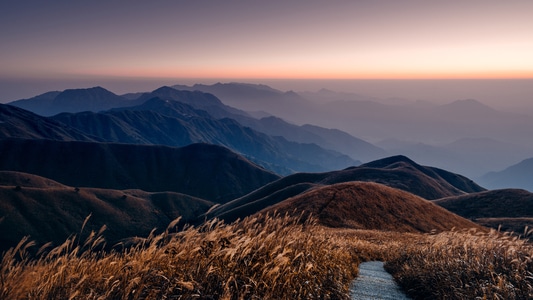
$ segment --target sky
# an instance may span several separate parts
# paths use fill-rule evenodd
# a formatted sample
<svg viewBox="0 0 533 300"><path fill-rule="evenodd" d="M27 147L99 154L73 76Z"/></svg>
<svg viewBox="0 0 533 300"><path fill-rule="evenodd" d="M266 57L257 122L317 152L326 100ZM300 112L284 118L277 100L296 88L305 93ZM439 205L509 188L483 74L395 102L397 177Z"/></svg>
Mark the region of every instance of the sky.
<svg viewBox="0 0 533 300"><path fill-rule="evenodd" d="M118 91L174 83L188 83L212 80L233 81L344 79L501 79L520 78L533 79L533 0L480 0L458 1L400 0L264 1L206 1L202 0L110 1L70 1L2 0L0 4L0 102L31 96L55 87L60 89L72 84L107 82L110 88Z"/></svg>

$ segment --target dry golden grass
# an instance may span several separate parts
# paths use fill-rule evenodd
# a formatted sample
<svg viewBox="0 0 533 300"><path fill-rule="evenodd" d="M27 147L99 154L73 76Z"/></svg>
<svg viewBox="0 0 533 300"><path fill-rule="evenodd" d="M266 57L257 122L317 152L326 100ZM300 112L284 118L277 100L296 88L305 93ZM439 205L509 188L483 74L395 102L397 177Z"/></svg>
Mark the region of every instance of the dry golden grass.
<svg viewBox="0 0 533 300"><path fill-rule="evenodd" d="M60 246L49 250L43 249L40 257L29 259L25 250L33 244L25 239L3 255L0 267L0 299L349 299L348 286L357 274L357 267L360 261L375 260L387 261L386 268L391 271L402 287L415 299L529 299L533 297L533 247L524 241L497 233L461 232L443 232L436 235L372 230L334 229L317 225L314 219L301 220L288 217L266 215L227 224L214 220L196 228L189 227L178 233L171 233L178 220L172 223L164 234L150 236L132 247L106 252L99 250L103 241L99 233L93 232L82 243L79 238L73 237Z"/></svg>
<svg viewBox="0 0 533 300"><path fill-rule="evenodd" d="M3 255L0 272L0 299L346 299L349 283L356 275L358 262L356 253L346 240L327 234L325 229L309 222L303 224L289 217L267 217L260 220L251 218L229 225L214 220L198 228L189 228L176 234L165 233L150 237L134 247L108 253L95 250L101 241L94 231L85 243L78 243L78 239L72 238L36 260L26 258L24 249L32 245L25 240Z"/></svg>
<svg viewBox="0 0 533 300"><path fill-rule="evenodd" d="M426 237L422 244L407 245L398 256L390 260L386 267L393 275L402 287L415 299L533 299L533 246L527 242L509 234L502 234L493 230L489 233L472 230L468 232L446 232Z"/></svg>

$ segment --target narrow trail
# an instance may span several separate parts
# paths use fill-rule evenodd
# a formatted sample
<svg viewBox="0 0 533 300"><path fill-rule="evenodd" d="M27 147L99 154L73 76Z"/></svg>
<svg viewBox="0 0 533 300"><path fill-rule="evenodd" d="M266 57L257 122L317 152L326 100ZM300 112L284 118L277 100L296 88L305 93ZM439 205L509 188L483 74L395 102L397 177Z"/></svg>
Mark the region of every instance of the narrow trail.
<svg viewBox="0 0 533 300"><path fill-rule="evenodd" d="M402 292L397 284L389 273L387 273L383 267L384 263L380 261L371 261L362 263L359 266L359 275L352 283L350 289L350 295L352 300L387 299L395 300L410 299Z"/></svg>

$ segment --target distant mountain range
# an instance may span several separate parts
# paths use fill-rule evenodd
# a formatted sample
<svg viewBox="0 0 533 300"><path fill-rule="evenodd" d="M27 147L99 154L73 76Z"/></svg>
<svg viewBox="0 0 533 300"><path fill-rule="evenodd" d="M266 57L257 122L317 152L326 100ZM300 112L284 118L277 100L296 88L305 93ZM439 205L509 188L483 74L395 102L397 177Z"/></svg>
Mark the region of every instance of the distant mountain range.
<svg viewBox="0 0 533 300"><path fill-rule="evenodd" d="M175 86L181 89L197 90L209 92L220 98L223 102L247 111L262 111L264 115L273 115L295 124L312 124L326 128L336 128L373 143L386 151L387 155L406 155L422 163L444 168L473 177L478 177L490 171L500 170L523 159L533 156L533 137L529 128L533 128L533 116L499 111L472 99L458 100L447 104L439 105L421 101L410 101L403 99L379 99L368 96L323 90L315 93L305 92L290 92L286 93L261 85L234 83L219 83L213 85ZM369 160L361 158L363 162L380 157L369 157ZM336 150L351 155L337 148Z"/></svg>
<svg viewBox="0 0 533 300"><path fill-rule="evenodd" d="M526 159L517 164L511 166L501 171L497 172L491 172L480 178L478 180L488 187L492 189L511 188L519 188L526 189L533 192L533 156L532 158Z"/></svg>
<svg viewBox="0 0 533 300"><path fill-rule="evenodd" d="M0 139L11 138L36 139L49 139L71 141L77 140L80 141L103 141L96 137L87 135L84 133L51 119L40 116L26 110L13 106L0 104Z"/></svg>
<svg viewBox="0 0 533 300"><path fill-rule="evenodd" d="M343 95L330 91L321 91L315 95L278 91L267 86L232 83L227 84L163 87L150 92L118 96L100 87L49 93L0 106L0 197L0 242L3 247L13 246L22 236L29 234L41 243L52 241L58 243L71 234L78 232L85 217L92 213L88 230L97 230L105 223L109 229L105 234L107 242L129 241L136 236L146 236L154 226L162 231L175 217L182 217L182 223L198 224L213 217L230 221L260 213L276 211L289 214L313 214L324 226L413 232L478 227L467 219L489 227L517 230L533 224L533 214L530 207L531 193L524 190L508 189L488 191L484 188L515 187L531 189L533 159L527 159L500 172L490 173L480 178L481 185L443 166L479 174L499 166L500 170L524 158L532 157L530 117L500 112L473 100L463 100L444 105L408 101L396 105L361 96ZM360 132L380 142L373 145L346 132Z"/></svg>
<svg viewBox="0 0 533 300"><path fill-rule="evenodd" d="M356 155L366 158L375 157L385 152L381 149L337 130L337 135L343 135L341 139L330 140L325 132L309 134L309 130L289 124L280 119L275 121L278 129L292 127L291 134L280 134L281 138L262 133L243 127L240 121L253 128L260 128L261 121L250 117L244 112L225 105L213 95L199 92L180 91L167 87L162 87L150 93L142 93L137 100L125 100L130 106L93 114L86 112L80 112L73 115L59 114L53 118L99 140L115 142L159 144L174 146L182 146L192 142L204 142L218 144L232 148L258 163L281 174L287 174L297 171L320 171L331 170L361 163L343 154L337 149L350 150L351 157ZM25 100L26 107L33 103L37 112L40 106L40 97ZM80 95L75 100L88 92L80 88L80 90L69 90L69 94L79 91ZM138 111L134 116L126 111ZM18 105L22 101L15 101L10 104ZM295 138L299 136L306 136L309 138ZM111 92L101 93L108 96ZM81 106L79 111L86 108ZM93 112L105 107L92 110ZM117 109L123 112L118 114ZM102 99L98 103L106 100Z"/></svg>
<svg viewBox="0 0 533 300"><path fill-rule="evenodd" d="M137 107L137 111L146 101L156 97L186 104L195 111L190 115L198 115L200 109L216 120L228 118L236 121L241 125L272 137L279 136L301 145L290 144L289 149L309 148L303 144L314 144L326 151L316 156L318 149L302 151L309 153L308 157L316 157L315 161L293 161L292 166L281 165L298 158L288 153L292 158L280 158L285 155L277 151L274 159L260 159L253 154L238 150L230 143L218 143L236 150L258 163L280 174L288 174L295 171L319 171L332 170L373 160L392 155L405 155L425 164L447 169L485 182L482 176L487 173L501 170L520 161L533 156L533 141L530 130L533 126L533 120L531 116L499 111L472 99L460 100L442 105L403 99L379 99L368 96L323 90L316 92L283 92L264 85L237 83L220 83L212 85L205 85L162 87L151 92L131 94L119 96L99 87L46 93L32 98L9 103L42 114L51 115L66 111L77 112L91 111L100 112L114 108ZM119 137L105 137L106 141L135 140L139 143L147 143L146 137L140 137L135 130L128 129L126 134ZM343 162L338 154L345 154L353 160L349 163ZM166 108L145 107L141 109L155 110L162 114ZM101 136L97 135L83 139L101 140ZM212 143L214 140L205 138L199 141ZM519 188L531 188L522 183ZM65 106L68 97L72 100ZM373 145L364 140L373 141ZM181 113L187 110L182 107ZM277 143L285 143L278 139Z"/></svg>
<svg viewBox="0 0 533 300"><path fill-rule="evenodd" d="M181 89L196 90L212 93L231 106L248 111L263 111L296 124L313 124L329 128L337 128L353 135L373 140L381 140L392 138L407 141L449 142L464 138L480 138L491 137L500 141L533 147L533 142L529 139L531 135L529 129L533 123L533 118L529 116L499 111L472 99L459 100L446 104L440 105L423 102L409 102L401 101L397 105L381 102L374 98L351 94L330 92L326 93L316 93L311 101L302 96L309 93L283 92L261 85L234 83L186 86L180 85L174 87Z"/></svg>
<svg viewBox="0 0 533 300"><path fill-rule="evenodd" d="M11 102L8 104L28 110L43 116L51 116L59 113L66 112L96 111L107 110L116 107L131 106L139 103L120 96L119 96L101 87L96 87L85 89L70 89L60 92L58 91L50 92L27 99L23 99Z"/></svg>
<svg viewBox="0 0 533 300"><path fill-rule="evenodd" d="M240 153L255 162L280 174L287 174L297 171L321 171L340 168L361 163L351 159L346 155L330 150L326 150L314 144L306 144L291 142L279 137L272 137L243 126L235 120L227 118L217 119L202 111L195 111L191 106L171 100L164 100L160 98L152 98L142 105L123 109L97 113L60 114L52 118L89 135L97 136L108 142L132 143L137 144L158 144L178 147L201 142L222 145Z"/></svg>

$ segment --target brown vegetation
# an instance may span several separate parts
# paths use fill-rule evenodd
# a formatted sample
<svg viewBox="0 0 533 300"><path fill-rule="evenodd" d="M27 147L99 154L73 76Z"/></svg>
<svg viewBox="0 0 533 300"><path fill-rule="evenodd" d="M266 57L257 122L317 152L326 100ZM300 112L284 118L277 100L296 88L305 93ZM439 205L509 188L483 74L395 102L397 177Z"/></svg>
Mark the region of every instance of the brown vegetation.
<svg viewBox="0 0 533 300"><path fill-rule="evenodd" d="M519 234L523 232L526 227L533 228L533 193L519 189L503 189L499 190L493 190L440 199L433 201L437 204L450 211L484 226L490 227L504 231L511 231Z"/></svg>
<svg viewBox="0 0 533 300"><path fill-rule="evenodd" d="M468 232L448 232L426 237L425 241L419 244L406 244L400 255L389 262L385 267L391 272L402 287L415 299L533 299L533 246L523 240L496 232L484 233L470 231Z"/></svg>
<svg viewBox="0 0 533 300"><path fill-rule="evenodd" d="M32 245L24 240L15 248L7 252L3 257L0 270L0 299L157 299L346 299L349 283L356 275L357 259L354 248L347 245L353 242L326 234L324 230L310 222L302 224L288 218L266 218L263 223L251 218L228 226L214 220L198 228L190 228L172 236L168 232L155 236L151 236L138 246L119 252L104 253L89 251L102 241L94 232L83 244L73 237L60 246L51 250L35 262L24 258L24 249Z"/></svg>
<svg viewBox="0 0 533 300"><path fill-rule="evenodd" d="M109 246L123 239L135 236L147 236L153 228L158 228L158 234L174 219L181 216L183 223L193 223L199 215L204 213L214 204L208 201L177 193L170 192L150 193L138 190L114 190L90 188L77 188L58 185L48 186L48 180L39 181L40 177L28 175L23 176L19 173L23 185L0 186L0 217L4 218L0 225L0 251L16 245L24 236L28 236L39 245L49 242L59 245L74 233L78 232L86 215L92 214L91 222L87 225L88 229L97 231L101 226L106 225L109 229L105 231L104 236ZM32 185L46 187L32 187Z"/></svg>
<svg viewBox="0 0 533 300"><path fill-rule="evenodd" d="M295 196L318 186L329 185L355 181L374 182L411 193L425 199L435 199L455 195L462 195L466 193L483 191L484 189L463 176L435 168L422 166L403 156L393 156L368 163L357 167L353 167L342 170L323 173L299 173L284 177L266 185L246 195L223 204L212 210L209 217L216 217L231 222L239 218L250 215L286 199Z"/></svg>
<svg viewBox="0 0 533 300"><path fill-rule="evenodd" d="M197 228L190 227L178 233L170 233L178 221L171 223L164 233L143 239L135 246L118 251L104 252L96 250L103 241L94 230L85 241L73 236L61 246L51 249L42 248L38 259L30 260L25 251L33 245L25 239L16 247L4 253L0 266L0 299L7 299L349 299L348 286L356 275L358 262L369 260L387 260L386 268L391 271L402 287L415 299L530 299L533 295L533 247L521 240L496 233L484 233L475 231L445 232L434 235L373 230L334 229L317 225L312 217L305 222L295 218L274 216L249 218L229 225L213 220Z"/></svg>
<svg viewBox="0 0 533 300"><path fill-rule="evenodd" d="M262 211L277 211L283 214L292 214L304 211L316 217L319 223L326 226L341 228L370 229L405 232L425 232L450 230L454 228L470 228L479 226L444 209L424 199L406 192L375 183L363 182L349 182L319 187L307 192L288 199Z"/></svg>

